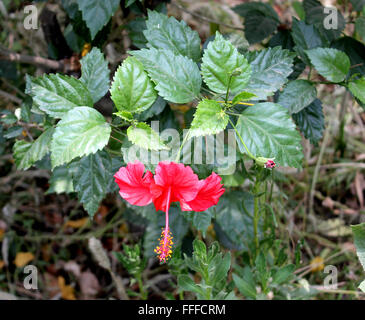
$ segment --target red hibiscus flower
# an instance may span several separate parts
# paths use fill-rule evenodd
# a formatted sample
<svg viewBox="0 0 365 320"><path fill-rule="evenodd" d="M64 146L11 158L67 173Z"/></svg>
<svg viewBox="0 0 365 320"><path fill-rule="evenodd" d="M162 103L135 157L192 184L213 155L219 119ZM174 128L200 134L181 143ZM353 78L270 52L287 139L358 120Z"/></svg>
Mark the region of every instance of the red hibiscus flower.
<svg viewBox="0 0 365 320"><path fill-rule="evenodd" d="M138 161L127 164L127 167L123 167L113 176L120 189L120 196L133 205L146 206L153 201L156 211L160 210L165 212L165 227L162 231L159 245L155 250L161 262L165 262L171 256L172 250L172 236L169 227L169 209L172 202L179 202L183 211L205 211L210 207L217 204L220 197L225 191L221 182L221 177L214 173L204 180L199 180L198 177L189 166L185 166L181 163L167 162L160 162L156 168L154 177L150 171L144 173L145 169L144 165Z"/></svg>

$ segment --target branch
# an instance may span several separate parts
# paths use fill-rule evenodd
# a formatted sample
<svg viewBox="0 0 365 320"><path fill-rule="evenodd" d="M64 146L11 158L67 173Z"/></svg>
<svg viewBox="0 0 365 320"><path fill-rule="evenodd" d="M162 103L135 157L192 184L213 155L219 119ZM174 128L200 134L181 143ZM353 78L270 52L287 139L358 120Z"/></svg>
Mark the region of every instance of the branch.
<svg viewBox="0 0 365 320"><path fill-rule="evenodd" d="M48 68L56 70L62 70L66 67L63 60L59 61L47 59L42 57L25 55L17 53L7 50L0 48L0 59L5 60L17 62L30 64Z"/></svg>
<svg viewBox="0 0 365 320"><path fill-rule="evenodd" d="M361 66L363 66L364 63L361 63L357 64L350 66L350 69L355 68Z"/></svg>
<svg viewBox="0 0 365 320"><path fill-rule="evenodd" d="M0 96L4 97L4 98L13 102L20 105L22 102L22 100L13 95L10 94L4 91L0 90Z"/></svg>

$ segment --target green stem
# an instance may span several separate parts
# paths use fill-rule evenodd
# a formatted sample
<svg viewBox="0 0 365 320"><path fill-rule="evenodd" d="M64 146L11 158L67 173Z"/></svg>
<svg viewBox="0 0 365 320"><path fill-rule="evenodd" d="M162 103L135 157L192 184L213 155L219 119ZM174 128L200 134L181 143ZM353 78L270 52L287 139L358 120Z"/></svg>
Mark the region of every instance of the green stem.
<svg viewBox="0 0 365 320"><path fill-rule="evenodd" d="M229 120L230 124L231 124L240 140L240 141L244 147L246 151L250 158L253 158L251 159L255 160L255 158L251 152L249 150L243 140L237 129L229 117Z"/></svg>
<svg viewBox="0 0 365 320"><path fill-rule="evenodd" d="M176 156L175 161L176 162L178 163L180 161L180 157L182 149L187 140L190 138L190 129L185 136L183 140L181 145L180 146L179 150Z"/></svg>
<svg viewBox="0 0 365 320"><path fill-rule="evenodd" d="M311 77L312 70L312 66L310 66L307 80L310 81Z"/></svg>
<svg viewBox="0 0 365 320"><path fill-rule="evenodd" d="M242 116L240 114L226 111L225 113L229 115L238 116L236 117Z"/></svg>
<svg viewBox="0 0 365 320"><path fill-rule="evenodd" d="M147 293L144 289L142 278L140 273L137 277L137 279L142 300L146 300L147 298Z"/></svg>
<svg viewBox="0 0 365 320"><path fill-rule="evenodd" d="M111 138L119 142L119 143L123 144L123 141L120 140L116 138L111 135L110 134L110 138Z"/></svg>
<svg viewBox="0 0 365 320"><path fill-rule="evenodd" d="M120 156L121 154L121 153L111 149L107 147L106 146L105 150L110 153L115 155Z"/></svg>
<svg viewBox="0 0 365 320"><path fill-rule="evenodd" d="M232 76L231 74L229 78L226 94L225 101L226 104L228 101L228 100L230 88Z"/></svg>
<svg viewBox="0 0 365 320"><path fill-rule="evenodd" d="M260 217L259 214L260 209L259 204L259 199L258 195L260 190L260 182L258 178L256 178L255 184L253 189L254 197L254 219L253 223L254 227L254 237L256 252L258 252L259 246L258 228L259 220Z"/></svg>

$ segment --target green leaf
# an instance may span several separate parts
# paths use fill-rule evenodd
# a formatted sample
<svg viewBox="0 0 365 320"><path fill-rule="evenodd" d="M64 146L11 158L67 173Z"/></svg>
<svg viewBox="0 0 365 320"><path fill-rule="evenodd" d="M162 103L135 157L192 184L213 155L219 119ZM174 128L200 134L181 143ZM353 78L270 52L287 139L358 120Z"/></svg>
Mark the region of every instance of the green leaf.
<svg viewBox="0 0 365 320"><path fill-rule="evenodd" d="M238 170L237 169L234 173L234 174L227 175L223 175L222 178L222 183L227 187L237 187L242 185L245 180L246 176L241 172Z"/></svg>
<svg viewBox="0 0 365 320"><path fill-rule="evenodd" d="M231 191L231 192L223 194L215 208L209 209L211 211L215 212L215 225L214 225L217 236L221 244L228 248L232 248L240 250L248 249L250 244L253 239L253 222L252 218L253 212L253 197L250 193L242 191Z"/></svg>
<svg viewBox="0 0 365 320"><path fill-rule="evenodd" d="M194 115L194 118L191 124L190 133L190 137L198 136L213 135L218 133L224 130L227 126L229 117L225 114L221 106L217 101L205 99L198 104L197 109Z"/></svg>
<svg viewBox="0 0 365 320"><path fill-rule="evenodd" d="M156 89L159 93L159 95L169 101L176 103L187 103L198 97L200 93L201 83L201 78L198 66L189 58L179 55L174 54L172 51L152 48L150 49L145 49L129 52L138 58L138 60L142 62L149 75L156 85Z"/></svg>
<svg viewBox="0 0 365 320"><path fill-rule="evenodd" d="M267 3L253 2L241 4L233 8L235 12L244 18L245 35L250 44L256 43L262 41L275 31L280 22L279 18L277 14L273 8Z"/></svg>
<svg viewBox="0 0 365 320"><path fill-rule="evenodd" d="M187 220L191 222L194 227L198 230L202 231L204 237L208 228L211 224L212 217L211 213L212 212L208 210L204 212L184 212L183 215Z"/></svg>
<svg viewBox="0 0 365 320"><path fill-rule="evenodd" d="M204 242L198 239L196 239L193 241L193 245L194 255L195 255L201 259L201 260L205 262L206 260L206 255L207 257L206 250L206 246Z"/></svg>
<svg viewBox="0 0 365 320"><path fill-rule="evenodd" d="M170 50L177 54L190 58L197 63L201 58L200 47L201 40L197 32L192 30L184 21L178 21L173 17L169 17L164 14L154 11L148 10L148 19L146 22L147 29L143 33L148 42L147 46L158 49L165 49Z"/></svg>
<svg viewBox="0 0 365 320"><path fill-rule="evenodd" d="M27 86L26 93L31 95L33 98L33 102L39 109L56 118L61 118L70 110L79 106L86 106L93 107L93 101L88 90L80 80L73 77L56 74L43 75L45 76L36 78L28 77L29 81Z"/></svg>
<svg viewBox="0 0 365 320"><path fill-rule="evenodd" d="M315 99L312 103L299 112L292 115L293 119L298 126L300 130L304 135L308 139L314 144L318 142L322 138L325 125L324 122L324 118L321 101L319 99Z"/></svg>
<svg viewBox="0 0 365 320"><path fill-rule="evenodd" d="M243 91L235 96L232 101L232 105L234 105L242 101L247 101L253 99L254 97L258 97L254 94L249 92Z"/></svg>
<svg viewBox="0 0 365 320"><path fill-rule="evenodd" d="M266 274L267 270L267 263L266 258L263 252L260 252L257 256L255 260L255 265L258 272L260 276L264 274Z"/></svg>
<svg viewBox="0 0 365 320"><path fill-rule="evenodd" d="M128 57L117 70L114 76L110 92L111 92L111 98L119 111L127 111L132 113L141 112L148 109L153 104L157 97L157 93L154 89L154 85L144 70L142 63L133 57Z"/></svg>
<svg viewBox="0 0 365 320"><path fill-rule="evenodd" d="M302 3L298 1L294 1L292 4L293 8L300 19L300 20L304 20L305 18L305 13Z"/></svg>
<svg viewBox="0 0 365 320"><path fill-rule="evenodd" d="M293 17L292 30L291 34L294 42L296 46L295 49L306 63L306 64L310 64L308 57L306 55L305 50L313 49L322 46L323 44L322 40L318 31L313 25L307 25L304 21L300 21Z"/></svg>
<svg viewBox="0 0 365 320"><path fill-rule="evenodd" d="M23 140L19 140L15 142L13 149L15 162L18 168L25 170L29 168L37 161L41 160L46 154L50 152L50 147L52 136L54 132L54 128L52 127L45 131L33 142L27 142Z"/></svg>
<svg viewBox="0 0 365 320"><path fill-rule="evenodd" d="M365 293L365 280L361 282L358 288L363 292Z"/></svg>
<svg viewBox="0 0 365 320"><path fill-rule="evenodd" d="M365 0L350 0L351 4L355 11L359 11L359 12L363 10L364 10L365 2Z"/></svg>
<svg viewBox="0 0 365 320"><path fill-rule="evenodd" d="M318 72L324 77L331 81L338 83L343 81L348 73L350 68L350 61L348 56L344 53L336 49L328 48L318 48L306 51L307 54L311 62Z"/></svg>
<svg viewBox="0 0 365 320"><path fill-rule="evenodd" d="M290 114L297 113L299 112L310 104L315 100L317 95L316 88L308 81L300 79L301 80L296 80L289 82L280 95L277 103L287 108Z"/></svg>
<svg viewBox="0 0 365 320"><path fill-rule="evenodd" d="M63 34L67 44L74 53L80 54L86 42L82 37L77 34L73 26L70 22L64 30ZM77 3L76 6L77 8Z"/></svg>
<svg viewBox="0 0 365 320"><path fill-rule="evenodd" d="M151 128L148 124L144 123L139 123L135 126L130 126L127 131L128 139L133 143L143 148L150 150L167 150L169 149L163 142L160 138L158 133Z"/></svg>
<svg viewBox="0 0 365 320"><path fill-rule="evenodd" d="M16 123L18 120L14 113L9 110L3 109L5 110L0 110L0 122L10 125Z"/></svg>
<svg viewBox="0 0 365 320"><path fill-rule="evenodd" d="M363 103L365 103L365 77L361 77L363 78L360 78L350 82L348 85L348 87L352 94L357 98Z"/></svg>
<svg viewBox="0 0 365 320"><path fill-rule="evenodd" d="M158 115L162 113L164 110L167 104L167 103L162 97L158 96L156 100L150 108L141 113L136 115L136 119L139 121L145 121L148 119Z"/></svg>
<svg viewBox="0 0 365 320"><path fill-rule="evenodd" d="M145 48L146 48L147 40L144 35L143 32L146 28L146 22L145 18L140 17L136 17L128 23L124 25L128 31L129 38L130 38L134 46L135 46L140 49Z"/></svg>
<svg viewBox="0 0 365 320"><path fill-rule="evenodd" d="M3 77L10 80L17 80L18 76L17 66L15 62L8 61L4 60L0 60L0 77Z"/></svg>
<svg viewBox="0 0 365 320"><path fill-rule="evenodd" d="M30 122L32 118L31 108L33 103L32 98L28 96L23 100L23 102L21 106L20 118L25 122Z"/></svg>
<svg viewBox="0 0 365 320"><path fill-rule="evenodd" d="M130 6L136 2L136 0L126 0L125 3L125 8L129 7ZM140 2L142 2L141 0Z"/></svg>
<svg viewBox="0 0 365 320"><path fill-rule="evenodd" d="M224 39L222 35L217 31L214 41L209 42L202 59L203 62L201 66L202 74L205 82L210 89L218 93L226 93L228 87L229 85L231 93L236 93L242 91L249 81L251 73L251 68L244 56L239 53L232 43ZM235 72L240 73L236 76L230 76Z"/></svg>
<svg viewBox="0 0 365 320"><path fill-rule="evenodd" d="M62 5L64 9L67 13L68 15L71 19L75 19L79 10L77 3L77 0L62 0Z"/></svg>
<svg viewBox="0 0 365 320"><path fill-rule="evenodd" d="M330 13L325 13L324 8L320 2L316 0L303 0L303 6L305 11L306 21L309 24L313 24L318 29L320 33L322 38L326 40L328 44L329 43L334 40L340 37L345 27L346 22L340 11L336 9L335 13L335 17L337 20L337 26L333 25L334 28L328 29L325 27L325 23L328 18L331 18Z"/></svg>
<svg viewBox="0 0 365 320"><path fill-rule="evenodd" d="M13 126L15 127L11 127L4 133L3 137L7 139L11 139L17 137L22 134L23 130L23 127L21 126Z"/></svg>
<svg viewBox="0 0 365 320"><path fill-rule="evenodd" d="M293 273L295 269L295 265L291 264L289 264L277 270L273 277L273 278L272 282L278 285L282 284L288 281L293 275Z"/></svg>
<svg viewBox="0 0 365 320"><path fill-rule="evenodd" d="M94 47L87 55L80 60L81 66L82 75L80 79L84 84L89 91L92 97L94 103L98 101L105 95L109 88L109 78L110 72L108 68L108 62L104 59L104 55L102 53L98 48Z"/></svg>
<svg viewBox="0 0 365 320"><path fill-rule="evenodd" d="M115 156L117 157L112 157L112 164L111 171L113 176L118 170L119 170L121 166L125 166L126 165L123 161L123 160L122 156ZM119 191L119 187L115 182L115 181L113 177L109 179L109 180L107 188L107 193L113 193Z"/></svg>
<svg viewBox="0 0 365 320"><path fill-rule="evenodd" d="M237 274L233 274L233 279L234 283L241 294L245 295L244 296L252 299L256 299L257 292L256 291L256 285L252 275L252 273L249 267L245 267L243 271L243 275L241 279Z"/></svg>
<svg viewBox="0 0 365 320"><path fill-rule="evenodd" d="M362 11L365 5L365 0L350 0L350 1L352 5L354 10L360 12Z"/></svg>
<svg viewBox="0 0 365 320"><path fill-rule="evenodd" d="M107 24L111 17L117 9L119 5L120 1L118 0L77 0L78 5L82 13L82 17L90 31L91 37L93 40L97 33Z"/></svg>
<svg viewBox="0 0 365 320"><path fill-rule="evenodd" d="M350 59L351 65L353 66L350 70L350 74L351 76L355 74L360 73L361 75L365 75L365 63L364 65L365 57L365 45L351 37L344 36L337 40L332 43L332 47L342 51L347 54Z"/></svg>
<svg viewBox="0 0 365 320"><path fill-rule="evenodd" d="M128 122L132 122L133 120L133 114L127 111L119 111L112 114L116 115L115 116L119 117Z"/></svg>
<svg viewBox="0 0 365 320"><path fill-rule="evenodd" d="M204 291L202 288L195 284L195 282L187 275L186 275L183 274L178 276L178 286L180 293L181 291L194 292L198 294L203 295L204 295L205 292Z"/></svg>
<svg viewBox="0 0 365 320"><path fill-rule="evenodd" d="M357 18L355 24L356 31L362 39L364 42L365 40L365 17L361 16L362 17Z"/></svg>
<svg viewBox="0 0 365 320"><path fill-rule="evenodd" d="M69 111L60 122L58 122L52 141L51 148L51 160L53 168L69 162L75 158L85 156L89 154L94 153L103 148L108 142L110 136L111 130L110 126L99 112L94 109L87 107L78 107Z"/></svg>
<svg viewBox="0 0 365 320"><path fill-rule="evenodd" d="M237 129L249 150L257 157L275 158L275 162L282 166L288 166L300 168L303 156L301 142L301 137L296 128L286 108L276 104L268 102L269 103L259 103L244 110L238 120L237 125ZM241 143L239 137L237 139L241 152L246 152Z"/></svg>
<svg viewBox="0 0 365 320"><path fill-rule="evenodd" d="M78 194L79 201L83 204L90 217L93 217L98 208L100 203L106 194L107 192L107 188L110 179L113 179L112 164L111 158L106 151L102 150L81 159L77 164L77 171L74 173L73 178L74 189Z"/></svg>
<svg viewBox="0 0 365 320"><path fill-rule="evenodd" d="M253 98L253 100L266 100L267 96L271 96L287 82L287 78L292 72L294 54L287 50L283 50L279 47L271 48L252 53L248 59L252 69L252 72L250 80L246 88L246 91L256 94L258 98Z"/></svg>
<svg viewBox="0 0 365 320"><path fill-rule="evenodd" d="M211 279L211 281L212 285L216 284L223 280L225 278L226 278L231 266L231 253L229 252L227 252L223 258L218 260L218 264L215 267L215 271L213 276Z"/></svg>
<svg viewBox="0 0 365 320"><path fill-rule="evenodd" d="M357 255L361 263L364 270L365 270L365 223L361 223L361 224L351 226L354 237L354 241L357 253Z"/></svg>
<svg viewBox="0 0 365 320"><path fill-rule="evenodd" d="M62 193L70 193L74 192L74 189L72 175L72 170L65 165L57 167L53 170L53 171L49 181L50 186L46 193L48 194L53 193L61 194Z"/></svg>

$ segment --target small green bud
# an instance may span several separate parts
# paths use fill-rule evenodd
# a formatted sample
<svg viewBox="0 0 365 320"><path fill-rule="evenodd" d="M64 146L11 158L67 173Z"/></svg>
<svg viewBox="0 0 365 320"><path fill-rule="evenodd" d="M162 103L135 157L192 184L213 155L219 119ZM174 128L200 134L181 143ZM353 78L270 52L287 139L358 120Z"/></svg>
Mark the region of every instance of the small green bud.
<svg viewBox="0 0 365 320"><path fill-rule="evenodd" d="M257 157L255 160L256 164L265 168L270 169L275 168L276 164L274 161L275 158L271 158Z"/></svg>
<svg viewBox="0 0 365 320"><path fill-rule="evenodd" d="M238 76L242 73L242 69L240 68L236 68L236 69L232 71L231 76Z"/></svg>

